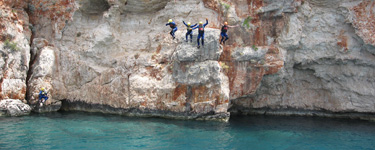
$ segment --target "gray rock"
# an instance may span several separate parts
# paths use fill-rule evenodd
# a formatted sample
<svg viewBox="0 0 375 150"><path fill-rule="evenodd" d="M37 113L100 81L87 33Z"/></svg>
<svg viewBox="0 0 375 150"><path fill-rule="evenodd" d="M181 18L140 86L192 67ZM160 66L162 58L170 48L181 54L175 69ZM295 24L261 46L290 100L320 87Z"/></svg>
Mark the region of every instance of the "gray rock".
<svg viewBox="0 0 375 150"><path fill-rule="evenodd" d="M1 32L0 51L0 99L25 99L26 89L26 83L27 73L29 68L30 54L30 49L29 40L31 35L29 35L29 27L25 28L18 22L14 23L12 19L9 20L9 18L14 18L13 14L9 12L5 13L5 7L4 10L2 8L3 15L8 14L9 16L8 18L3 16L2 23L6 28ZM29 22L27 14L25 11L19 11L17 17L14 17L20 19L25 18L25 20L22 20L24 24L28 24ZM19 32L23 30L25 32Z"/></svg>
<svg viewBox="0 0 375 150"><path fill-rule="evenodd" d="M131 0L127 0L127 4L125 5L124 10L125 12L140 13L151 13L156 12L162 9L166 6L169 1L163 0L157 0L145 1Z"/></svg>
<svg viewBox="0 0 375 150"><path fill-rule="evenodd" d="M55 61L55 49L56 48L45 45L39 43L44 43L45 39L38 39L34 40L32 52L32 56L34 56L34 61L33 59L34 64L32 64L31 69L32 74L30 74L30 79L28 83L28 100L31 105L39 105L38 103L39 91L43 86L46 90L48 94L49 99L46 101L45 105L49 105L54 103L58 100L54 100L52 95L50 94L53 92L52 79L53 75L54 77L54 67L56 66Z"/></svg>
<svg viewBox="0 0 375 150"><path fill-rule="evenodd" d="M204 61L206 62L186 63L175 63L173 68L174 70L173 77L176 82L179 83L191 85L210 84L217 84L221 83L220 73L221 69L220 64L216 61Z"/></svg>
<svg viewBox="0 0 375 150"><path fill-rule="evenodd" d="M222 49L218 43L220 35L220 30L207 28L205 30L205 45L198 49L196 39L192 41L194 42L192 43L188 42L190 43L183 42L177 46L176 53L178 61L182 62L186 61L188 62L197 61L214 60L218 60L222 51ZM198 35L194 35L195 39Z"/></svg>
<svg viewBox="0 0 375 150"><path fill-rule="evenodd" d="M268 49L263 47L253 47L255 48L249 47L240 47L242 48L237 48L233 51L231 56L234 61L249 61L256 60L258 61L264 59L265 54L267 53Z"/></svg>
<svg viewBox="0 0 375 150"><path fill-rule="evenodd" d="M365 42L366 38L357 35L358 33L357 29L353 24L349 24L350 20L349 11L361 1L355 3L342 1L315 0L313 1L305 1L297 13L291 14L288 18L287 26L278 39L280 47L286 50L283 54L285 58L285 65L280 74L265 77L255 96L247 99L238 99L233 101L233 105L248 109L260 109L283 110L285 109L325 111L337 113L351 112L366 113L374 113L375 82L373 78L375 62L370 53L374 49Z"/></svg>
<svg viewBox="0 0 375 150"><path fill-rule="evenodd" d="M52 112L55 112L59 110L60 110L61 106L62 106L62 102L60 101L56 101L58 102L51 103L48 105L35 105L35 108L31 111L35 112L40 113Z"/></svg>
<svg viewBox="0 0 375 150"><path fill-rule="evenodd" d="M273 16L280 16L284 13L291 13L296 11L297 7L301 5L301 3L300 1L290 0L265 0L264 2L269 4L259 10L258 9L258 13L273 13Z"/></svg>
<svg viewBox="0 0 375 150"><path fill-rule="evenodd" d="M10 99L5 99L0 101L0 116L4 115L7 116L19 116L28 115L31 111L31 107L28 105L24 103L20 100Z"/></svg>

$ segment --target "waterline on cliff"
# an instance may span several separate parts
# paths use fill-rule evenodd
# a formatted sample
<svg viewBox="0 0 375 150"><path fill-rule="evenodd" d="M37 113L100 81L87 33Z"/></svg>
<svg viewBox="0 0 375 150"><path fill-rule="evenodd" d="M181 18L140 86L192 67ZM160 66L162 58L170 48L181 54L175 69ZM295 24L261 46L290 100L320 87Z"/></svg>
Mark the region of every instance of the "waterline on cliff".
<svg viewBox="0 0 375 150"><path fill-rule="evenodd" d="M75 101L63 100L62 102L62 106L59 111L68 111L66 112L74 111L91 112L107 114L112 114L128 116L145 117L157 117L173 119L188 120L208 120L213 121L228 122L230 115L230 113L216 113L212 111L205 113L183 112L175 112L167 110L157 110L145 108L142 109L138 108L127 108L129 109L121 108L116 108L108 105L98 104L89 104L85 102L79 101Z"/></svg>

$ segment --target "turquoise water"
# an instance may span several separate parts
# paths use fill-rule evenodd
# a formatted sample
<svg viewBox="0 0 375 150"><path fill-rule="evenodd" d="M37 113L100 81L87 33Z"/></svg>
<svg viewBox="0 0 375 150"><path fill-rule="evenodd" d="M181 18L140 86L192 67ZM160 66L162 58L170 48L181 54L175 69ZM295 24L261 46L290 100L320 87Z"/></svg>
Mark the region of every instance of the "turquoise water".
<svg viewBox="0 0 375 150"><path fill-rule="evenodd" d="M281 150L369 150L375 149L375 123L365 121L318 118L255 116L232 117L229 123L194 121L172 120L156 118L136 118L112 115L107 115L73 112L75 113L56 113L26 116L24 117L0 117L0 149L99 149L199 149L227 149L270 150L274 149Z"/></svg>

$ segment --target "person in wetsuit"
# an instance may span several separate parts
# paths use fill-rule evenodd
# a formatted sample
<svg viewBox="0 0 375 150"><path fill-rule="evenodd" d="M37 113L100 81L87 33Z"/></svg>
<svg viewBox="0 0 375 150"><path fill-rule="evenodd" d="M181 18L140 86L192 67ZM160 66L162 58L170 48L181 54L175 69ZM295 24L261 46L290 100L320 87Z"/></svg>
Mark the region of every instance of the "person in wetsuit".
<svg viewBox="0 0 375 150"><path fill-rule="evenodd" d="M44 87L42 87L39 93L39 100L40 106L44 106L43 105L45 102L46 101L48 100L47 92ZM44 98L44 102L43 100Z"/></svg>
<svg viewBox="0 0 375 150"><path fill-rule="evenodd" d="M172 19L169 19L168 23L165 25L168 26L168 24L171 28L172 29L170 33L172 36L174 40L175 38L175 33L177 30L177 24L176 26L175 21L174 23Z"/></svg>
<svg viewBox="0 0 375 150"><path fill-rule="evenodd" d="M235 26L229 26L227 22L224 22L224 24L221 29L221 37L220 44L223 44L221 43L225 44L225 43L229 38L227 34L228 28L231 27L236 27L239 25Z"/></svg>
<svg viewBox="0 0 375 150"><path fill-rule="evenodd" d="M203 22L199 22L199 25L193 28L193 30L198 28L198 35L197 40L198 46L196 47L200 48L200 44L199 40L201 37L202 45L203 47L204 45L204 31L205 25L206 27L208 23L208 19L206 17L206 22L204 25Z"/></svg>
<svg viewBox="0 0 375 150"><path fill-rule="evenodd" d="M188 42L188 37L190 34L190 38L191 40L190 41L192 42L192 36L193 34L192 33L193 29L191 28L193 28L198 24L192 25L191 24L189 21L187 24L183 21L184 24L187 28L186 38L186 42Z"/></svg>

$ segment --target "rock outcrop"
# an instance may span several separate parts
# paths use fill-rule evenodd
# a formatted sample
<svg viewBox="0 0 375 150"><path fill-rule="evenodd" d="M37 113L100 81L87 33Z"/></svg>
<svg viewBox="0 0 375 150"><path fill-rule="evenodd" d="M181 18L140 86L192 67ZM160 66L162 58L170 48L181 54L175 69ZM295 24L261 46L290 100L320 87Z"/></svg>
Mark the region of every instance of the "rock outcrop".
<svg viewBox="0 0 375 150"><path fill-rule="evenodd" d="M34 38L31 51L31 60L33 64L29 71L28 92L28 96L27 94L29 104L33 107L38 109L33 110L37 112L42 112L55 111L59 110L61 106L61 100L56 100L52 97L53 93L52 78L55 72L54 68L56 65L55 52L56 48L49 46L47 40L38 38ZM39 108L39 92L41 88L45 88L49 99L44 103L44 107Z"/></svg>
<svg viewBox="0 0 375 150"><path fill-rule="evenodd" d="M19 116L28 115L31 111L31 107L28 105L23 103L22 101L13 99L5 99L0 101L0 116Z"/></svg>
<svg viewBox="0 0 375 150"><path fill-rule="evenodd" d="M18 3L10 1L0 1L0 13L1 17L0 22L0 51L1 55L0 62L0 99L19 99L24 100L27 89L26 84L27 72L29 68L30 52L30 47L29 43L31 36L31 32L29 28L29 17L24 9L27 5L27 3Z"/></svg>
<svg viewBox="0 0 375 150"><path fill-rule="evenodd" d="M0 99L13 98L26 99L36 112L55 111L59 109L90 111L129 115L211 120L228 120L230 112L238 113L299 114L307 115L342 114L371 117L375 112L375 82L373 78L375 70L374 15L375 2L368 0L215 0L164 1L160 0L139 1L135 0L57 0L53 1L37 0L20 2L7 0L1 0L2 15L9 14L0 21L2 38L0 44L3 55L0 65L2 74ZM193 43L185 42L186 28L181 21L196 23L206 19L210 20L205 34L205 46L200 49L196 48L197 31L194 31ZM236 26L228 30L230 38L225 45L220 45L220 28L224 21ZM50 98L42 108L36 107L37 94L40 87L46 87ZM171 17L177 24L176 40L172 40L169 34L170 28L164 25ZM12 51L10 46L16 42L20 51Z"/></svg>
<svg viewBox="0 0 375 150"><path fill-rule="evenodd" d="M370 1L336 1L313 0L305 2L299 7L297 12L291 14L285 17L286 22L285 27L277 39L280 48L285 50L285 65L280 72L275 75L270 76L266 76L258 90L257 93L248 98L233 101L237 111L241 111L249 113L292 114L314 114L321 115L320 112L335 113L339 114L355 112L362 113L374 113L375 104L374 97L375 85L372 77L374 74L374 56L372 53L375 47L368 41L374 36L363 36L363 33L370 33L374 32L370 20L367 22L358 21L363 17L354 15L358 11L357 7L363 6L363 3L370 4ZM363 15L371 16L374 5L366 5L367 9L363 9ZM364 25L359 28L359 24Z"/></svg>

